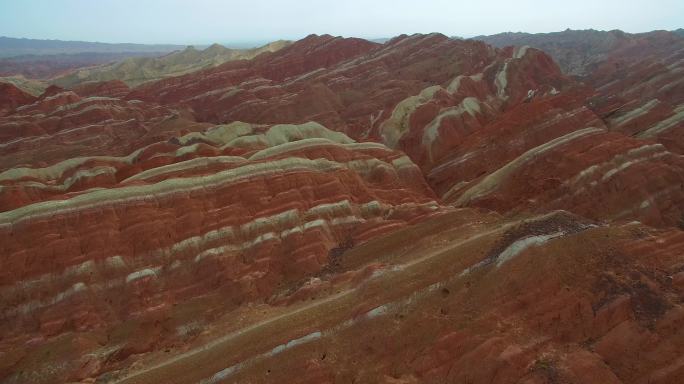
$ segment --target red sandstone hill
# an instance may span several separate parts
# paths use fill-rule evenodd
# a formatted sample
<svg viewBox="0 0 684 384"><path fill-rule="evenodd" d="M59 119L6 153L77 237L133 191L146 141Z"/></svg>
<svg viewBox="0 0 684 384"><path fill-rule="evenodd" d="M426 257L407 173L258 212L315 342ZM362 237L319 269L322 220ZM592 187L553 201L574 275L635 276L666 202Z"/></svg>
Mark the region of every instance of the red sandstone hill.
<svg viewBox="0 0 684 384"><path fill-rule="evenodd" d="M353 51L359 41L311 36L285 49L251 62L234 63L137 88L127 98L190 107L198 120L215 122L246 121L263 123L319 121L358 140L374 140L405 151L423 170L434 190L449 203L489 207L499 211L565 209L595 218L639 218L658 225L678 223L681 219L684 191L676 186L684 176L677 132L681 122L678 98L683 96L669 72L653 78L655 92L664 100L653 115L635 120L637 112L616 112L608 107L600 87L582 84L563 75L557 65L543 52L525 47L497 50L478 41L453 40L439 34L398 37L383 45L365 44L362 52ZM311 51L324 52L334 46L334 52L348 52L336 62L305 61L309 72L302 69L301 54ZM655 38L652 49L637 50L653 60L669 60L678 65L676 54L666 56L662 49L670 40L667 34L664 43ZM286 79L266 70L274 63L286 63L291 56L298 56ZM576 158L575 151L583 153L598 140L608 145L589 156ZM515 193L506 189L522 174L535 174L533 184L525 177ZM567 167L567 171L548 176L550 168ZM626 88L633 80L626 79L620 81ZM665 147L654 145L648 139L660 141ZM670 78L668 90L660 86ZM616 90L610 100L622 97ZM642 91L641 98L655 97ZM628 191L614 185L629 185ZM624 57L633 50L625 48Z"/></svg>
<svg viewBox="0 0 684 384"><path fill-rule="evenodd" d="M0 117L11 112L16 108L22 105L27 104L35 100L35 97L23 91L12 84L8 83L0 82Z"/></svg>
<svg viewBox="0 0 684 384"><path fill-rule="evenodd" d="M638 57L646 57L671 47L681 38L676 32L656 31L645 33L630 34L619 30L604 31L594 30L572 30L568 29L560 32L529 34L531 33L503 33L487 36L477 36L472 39L485 42L496 47L503 48L507 46L530 46L545 51L557 61L565 73L577 76L585 76L591 74L596 68L602 62L619 52L629 51Z"/></svg>
<svg viewBox="0 0 684 384"><path fill-rule="evenodd" d="M614 51L620 66L604 62L584 82L567 76L548 54L531 47L495 48L479 41L457 40L433 34L400 36L380 45L363 40L313 35L274 52L130 89L120 82L90 83L68 91L52 86L39 99L14 97L0 120L0 379L10 383L97 382L109 383L338 382L420 383L425 382L512 383L680 383L683 379L684 233L678 228L684 216L684 161L676 140L667 139L680 126L679 49L666 53L657 34L646 49ZM638 93L630 90L649 69L655 74ZM653 106L639 104L645 98L658 98Z"/></svg>
<svg viewBox="0 0 684 384"><path fill-rule="evenodd" d="M522 46L529 45L546 51L559 62L566 73L580 75L582 81L592 86L595 90L594 96L588 100L587 106L597 113L611 130L617 130L632 136L655 139L671 150L682 154L684 150L684 141L681 106L684 102L684 82L681 75L684 71L684 38L674 33L661 31L638 34L631 34L618 31L568 31L545 34L504 34L476 37L478 39L500 47L513 45Z"/></svg>
<svg viewBox="0 0 684 384"><path fill-rule="evenodd" d="M98 82L88 82L80 84L71 89L80 96L85 97L97 96L104 97L116 97L121 98L126 96L130 92L130 88L123 82L119 80L110 80L112 81Z"/></svg>

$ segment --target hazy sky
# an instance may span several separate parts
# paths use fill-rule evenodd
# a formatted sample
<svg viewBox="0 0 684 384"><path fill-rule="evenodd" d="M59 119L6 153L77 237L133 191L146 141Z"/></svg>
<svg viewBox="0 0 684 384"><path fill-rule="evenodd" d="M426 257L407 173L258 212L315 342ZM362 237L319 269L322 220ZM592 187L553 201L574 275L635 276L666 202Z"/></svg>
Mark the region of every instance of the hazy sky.
<svg viewBox="0 0 684 384"><path fill-rule="evenodd" d="M280 38L297 39L312 33L372 38L389 37L399 34L439 32L449 35L470 36L508 31L545 32L567 29L620 29L630 32L641 32L656 29L673 29L684 27L684 0L446 0L223 0L0 0L0 36L115 42L202 44L214 42L258 42Z"/></svg>

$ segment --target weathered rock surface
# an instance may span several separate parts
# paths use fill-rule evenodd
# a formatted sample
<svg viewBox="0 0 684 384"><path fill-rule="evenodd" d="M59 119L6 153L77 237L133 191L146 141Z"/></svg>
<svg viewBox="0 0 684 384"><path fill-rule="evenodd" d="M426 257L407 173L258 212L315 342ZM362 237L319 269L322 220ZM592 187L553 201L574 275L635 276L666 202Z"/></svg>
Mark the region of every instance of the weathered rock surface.
<svg viewBox="0 0 684 384"><path fill-rule="evenodd" d="M547 53L525 46L497 49L478 41L456 40L435 34L397 37L381 45L363 40L311 35L280 50L132 88L118 80L84 83L68 91L52 85L39 97L15 98L0 118L0 377L7 383L97 382L141 383L300 382L680 383L683 377L684 236L680 228L684 214L684 160L679 147L680 51L662 49L670 33L610 51L582 81L566 75Z"/></svg>
<svg viewBox="0 0 684 384"><path fill-rule="evenodd" d="M28 79L22 76L10 76L6 77L0 77L0 83L8 83L12 84L23 91L33 96L37 97L41 95L45 90L48 86L48 84L42 81L38 80Z"/></svg>
<svg viewBox="0 0 684 384"><path fill-rule="evenodd" d="M18 107L31 102L36 99L35 97L25 92L17 87L13 84L4 82L0 82L0 116L3 116L13 111Z"/></svg>
<svg viewBox="0 0 684 384"><path fill-rule="evenodd" d="M230 63L213 69L137 88L127 97L191 108L198 120L216 122L239 120L262 123L319 121L358 140L374 140L404 151L423 169L431 186L445 201L463 205L477 205L502 211L564 209L595 218L636 218L655 225L672 225L681 221L684 192L679 186L684 174L678 148L681 135L677 134L680 122L678 77L667 69L680 64L678 54L662 50L681 39L672 34L652 34L618 46L610 45L610 57L628 61L638 53L635 63L666 60L653 92L662 96L655 114L638 118L639 111L616 113L614 101L606 102L600 83L595 88L566 77L549 56L529 46L496 50L477 41L452 40L438 34L398 37L380 46L366 42L362 51L353 50L357 41L314 35L274 54L258 58L252 63ZM349 52L338 60L324 63L307 58L301 65L302 52L327 52L333 46L336 52ZM611 72L613 76L635 73L618 81L629 91L642 70ZM582 143L593 146L598 139L605 147L588 154ZM560 162L566 171L549 173ZM520 181L514 192L504 183ZM271 72L276 65L283 70L286 74ZM650 147L655 139L666 147ZM599 169L605 169L603 174L588 175ZM622 97L616 90L610 101ZM640 156L636 148L644 148L646 155ZM641 92L642 99L656 96Z"/></svg>
<svg viewBox="0 0 684 384"><path fill-rule="evenodd" d="M71 90L82 97L90 97L94 96L123 98L130 92L130 88L122 80L108 80L110 81L94 82L86 82L73 87Z"/></svg>
<svg viewBox="0 0 684 384"><path fill-rule="evenodd" d="M215 68L138 87L128 97L132 99L190 106L199 120L221 123L237 120L261 123L300 123L312 120L317 121L333 129L343 131L355 138L365 138L370 134L369 130L388 116L380 114L401 100L431 85L449 80L460 73L486 66L496 53L484 44L476 42L462 42L450 40L441 34L402 36L382 45L359 39L345 39L337 37L312 35L272 54L261 56L250 62L230 62Z"/></svg>
<svg viewBox="0 0 684 384"><path fill-rule="evenodd" d="M682 78L684 71L684 38L674 33L661 31L638 34L630 34L619 31L568 31L545 34L504 34L476 37L478 39L500 47L512 45L529 45L546 51L559 62L565 73L581 76L581 80L595 88L595 94L587 101L587 106L596 112L605 122L609 129L619 131L631 136L656 140L677 153L684 153L683 127L684 85Z"/></svg>
<svg viewBox="0 0 684 384"><path fill-rule="evenodd" d="M0 119L0 171L21 166L34 168L50 165L60 161L91 155L126 155L138 148L171 137L178 130L196 130L209 125L195 123L184 118L178 111L155 105L109 97L82 97L71 91L66 91L55 88L48 88L42 96L34 102L17 107L15 112Z"/></svg>
<svg viewBox="0 0 684 384"><path fill-rule="evenodd" d="M255 307L217 321L213 327L205 328L192 347L164 356L163 352L151 354L138 366L107 377L114 383L262 382L304 382L309 383L358 382L411 383L451 381L509 383L600 383L645 382L675 383L684 378L680 362L684 340L679 329L684 318L681 302L683 291L669 281L681 270L684 236L680 230L657 231L639 224L598 226L562 211L511 222L470 210L461 210L430 219L345 252L333 275L325 274L302 285L289 302Z"/></svg>
<svg viewBox="0 0 684 384"><path fill-rule="evenodd" d="M252 304L272 300L278 294L295 289L301 281L326 271L344 250L443 212L418 168L406 155L376 143L360 143L314 122L300 125L255 125L237 122L182 134L150 144L122 156L115 155L125 148L110 144L97 150L110 155L72 157L41 168L15 167L0 173L0 252L3 256L0 277L0 296L3 306L2 351L13 345L27 346L9 355L22 360L77 334L87 338L104 336L109 352L104 352L89 341L75 347L74 355L60 354L28 369L3 368L0 374L10 382L47 382L74 380L95 375L129 364L128 356L149 352L169 343L182 343L195 336L197 315L192 308L198 304L208 316L204 321ZM21 113L53 114L50 103L92 103L100 107L117 109L134 108L123 101L98 98L81 99L72 92L64 92L27 106ZM145 126L118 126L117 138L129 145L136 142L132 135ZM157 328L173 318L179 333L171 335ZM65 109L81 115L80 105ZM55 159L68 153L55 152ZM69 147L56 143L55 148Z"/></svg>
<svg viewBox="0 0 684 384"><path fill-rule="evenodd" d="M472 39L483 41L496 47L503 48L507 46L531 46L544 51L553 57L566 74L580 76L585 76L589 75L606 60L615 55L615 52L630 50L631 54L642 55L647 55L651 53L653 48L662 48L675 42L678 37L676 32L656 31L645 33L631 34L618 30L604 31L591 29L587 30L567 30L558 32L529 34L520 32L516 33L509 32L486 36L477 36Z"/></svg>

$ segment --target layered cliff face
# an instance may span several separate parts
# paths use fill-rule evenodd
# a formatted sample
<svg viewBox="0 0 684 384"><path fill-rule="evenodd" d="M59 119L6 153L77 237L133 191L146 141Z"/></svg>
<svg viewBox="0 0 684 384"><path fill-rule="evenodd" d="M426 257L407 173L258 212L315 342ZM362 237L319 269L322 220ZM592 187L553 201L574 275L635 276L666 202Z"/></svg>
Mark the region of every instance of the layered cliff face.
<svg viewBox="0 0 684 384"><path fill-rule="evenodd" d="M619 51L632 50L633 54L644 56L653 53L653 48L661 48L673 43L672 38L677 38L677 32L656 31L645 33L632 34L617 30L606 31L596 30L567 30L558 32L529 34L531 33L503 33L487 36L477 36L472 39L485 42L496 47L503 48L509 46L531 46L544 51L553 57L566 74L577 76L588 76L605 60L609 58Z"/></svg>
<svg viewBox="0 0 684 384"><path fill-rule="evenodd" d="M275 52L131 88L121 81L87 83L70 90L51 87L40 97L16 101L0 120L0 296L4 326L0 332L0 376L9 383L93 382L151 383L288 382L535 382L680 382L682 378L684 271L682 221L684 214L684 158L664 133L678 130L677 106L682 95L677 83L678 50L665 55L657 38L649 50L622 50L619 68L600 64L590 82L570 78L545 52L525 46L498 49L477 41L455 40L435 34L397 37L381 45L364 40L312 35ZM635 84L645 64L658 73L637 96L626 85ZM638 112L639 101L655 97L659 102Z"/></svg>

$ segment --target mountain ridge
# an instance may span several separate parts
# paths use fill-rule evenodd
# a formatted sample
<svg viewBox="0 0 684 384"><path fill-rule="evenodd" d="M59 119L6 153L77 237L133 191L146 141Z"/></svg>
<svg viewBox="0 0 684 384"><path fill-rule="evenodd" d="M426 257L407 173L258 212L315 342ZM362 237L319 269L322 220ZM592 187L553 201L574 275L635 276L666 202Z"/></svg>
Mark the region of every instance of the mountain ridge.
<svg viewBox="0 0 684 384"><path fill-rule="evenodd" d="M202 383L261 382L414 384L419 383L680 383L684 378L684 230L684 44L661 32L608 48L583 77L567 75L549 53L527 45L498 48L479 40L459 40L436 33L397 36L381 45L361 39L313 34L278 50L130 88L120 80L81 83L68 90L53 85L37 98L9 85L0 106L0 291L2 310L0 378L9 382ZM187 47L185 55L194 58L200 51Z"/></svg>
<svg viewBox="0 0 684 384"><path fill-rule="evenodd" d="M567 29L563 31L544 33L507 32L486 36L477 36L470 39L483 41L500 48L511 45L520 46L528 45L542 50L550 54L567 74L583 76L589 73L599 60L603 60L604 56L613 51L625 48L629 46L642 44L643 41L658 35L676 37L676 33L663 30L632 34L618 30L605 31L592 29L582 30L575 30Z"/></svg>
<svg viewBox="0 0 684 384"><path fill-rule="evenodd" d="M168 77L172 77L199 70L216 66L228 61L252 58L264 52L273 52L287 46L291 43L282 39L267 44L263 46L251 49L230 49L216 43L202 50L198 50L192 46L186 47L182 50L172 52L160 57L140 58L128 58L118 62L93 67L78 69L68 74L52 79L51 82L62 87L72 87L80 83L98 81L120 80L133 87L144 83L158 80Z"/></svg>
<svg viewBox="0 0 684 384"><path fill-rule="evenodd" d="M12 37L0 36L0 58L32 54L37 55L90 52L95 53L132 52L169 52L175 50L182 49L185 45L163 44L112 43L107 43L80 41L50 40L46 39L12 38Z"/></svg>

